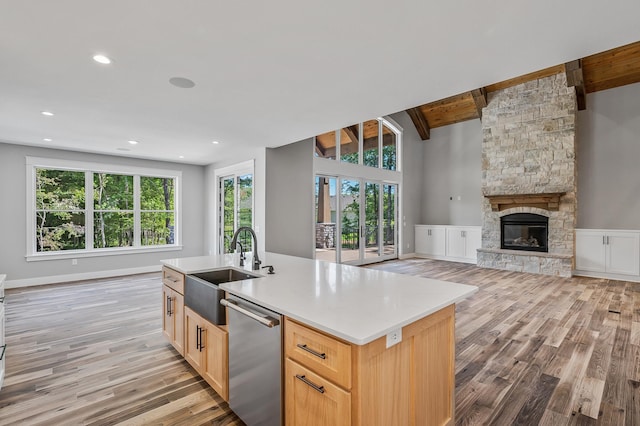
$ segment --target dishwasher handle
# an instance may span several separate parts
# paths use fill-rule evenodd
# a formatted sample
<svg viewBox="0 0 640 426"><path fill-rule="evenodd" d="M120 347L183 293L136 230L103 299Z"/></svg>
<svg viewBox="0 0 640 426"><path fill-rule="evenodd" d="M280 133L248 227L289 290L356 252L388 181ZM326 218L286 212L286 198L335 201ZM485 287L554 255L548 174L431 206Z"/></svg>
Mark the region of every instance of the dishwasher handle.
<svg viewBox="0 0 640 426"><path fill-rule="evenodd" d="M278 319L273 318L269 317L263 317L247 309L240 306L236 303L232 301L225 299L220 300L220 304L226 307L236 311L239 313L249 317L254 320L267 327L272 328L276 326L280 323Z"/></svg>

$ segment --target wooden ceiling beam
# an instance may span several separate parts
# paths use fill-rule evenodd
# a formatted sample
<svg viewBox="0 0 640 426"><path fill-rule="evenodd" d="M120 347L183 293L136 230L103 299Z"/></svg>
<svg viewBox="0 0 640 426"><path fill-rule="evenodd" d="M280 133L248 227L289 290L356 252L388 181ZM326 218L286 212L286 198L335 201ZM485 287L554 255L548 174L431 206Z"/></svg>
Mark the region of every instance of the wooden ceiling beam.
<svg viewBox="0 0 640 426"><path fill-rule="evenodd" d="M343 129L350 139L351 139L352 143L354 143L358 144L359 142L359 134L358 125L353 125L343 128Z"/></svg>
<svg viewBox="0 0 640 426"><path fill-rule="evenodd" d="M565 72L567 80L567 86L575 88L578 110L586 110L586 96L583 73L582 60L578 59L573 61L565 63Z"/></svg>
<svg viewBox="0 0 640 426"><path fill-rule="evenodd" d="M410 117L419 135L423 141L430 139L430 128L427 120L425 116L419 107L414 107L416 108L411 108L406 111Z"/></svg>
<svg viewBox="0 0 640 426"><path fill-rule="evenodd" d="M478 89L473 90L470 92L475 104L478 114L478 118L482 119L482 109L487 106L487 94L486 89L483 87Z"/></svg>

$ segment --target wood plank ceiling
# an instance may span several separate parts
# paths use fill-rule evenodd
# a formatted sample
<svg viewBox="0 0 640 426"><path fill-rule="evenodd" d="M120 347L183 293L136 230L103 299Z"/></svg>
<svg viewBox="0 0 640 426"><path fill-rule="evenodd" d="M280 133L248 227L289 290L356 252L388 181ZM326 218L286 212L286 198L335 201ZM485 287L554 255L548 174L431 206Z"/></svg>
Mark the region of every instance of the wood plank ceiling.
<svg viewBox="0 0 640 426"><path fill-rule="evenodd" d="M487 93L502 89L533 80L565 72L568 86L575 87L578 100L578 107L580 111L586 109L586 94L634 83L640 82L640 41L631 44L545 69L456 95L448 98L425 104L406 110L413 122L422 140L429 140L431 129L473 119L481 118L482 108L486 105Z"/></svg>

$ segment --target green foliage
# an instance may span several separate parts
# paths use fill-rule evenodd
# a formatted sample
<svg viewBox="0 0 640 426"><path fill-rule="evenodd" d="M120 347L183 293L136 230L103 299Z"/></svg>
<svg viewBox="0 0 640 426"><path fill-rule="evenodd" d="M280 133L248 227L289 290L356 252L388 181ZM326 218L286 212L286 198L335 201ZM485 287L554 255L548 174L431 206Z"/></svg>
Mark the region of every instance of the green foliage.
<svg viewBox="0 0 640 426"><path fill-rule="evenodd" d="M85 249L85 172L36 169L36 187L37 251L51 251ZM93 173L93 248L99 248L132 246L134 242L134 177L129 175ZM142 245L155 245L174 244L174 200L175 182L174 178L140 177L140 239Z"/></svg>
<svg viewBox="0 0 640 426"><path fill-rule="evenodd" d="M37 252L49 251L85 249L85 226L84 209L85 203L84 172L58 170L36 169L36 248Z"/></svg>

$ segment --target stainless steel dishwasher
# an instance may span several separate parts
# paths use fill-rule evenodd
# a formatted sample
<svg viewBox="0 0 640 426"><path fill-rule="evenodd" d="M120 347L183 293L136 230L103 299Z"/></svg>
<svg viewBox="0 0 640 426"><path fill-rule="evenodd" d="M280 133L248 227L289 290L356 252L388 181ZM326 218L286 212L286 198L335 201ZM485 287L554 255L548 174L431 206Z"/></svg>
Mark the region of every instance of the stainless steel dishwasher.
<svg viewBox="0 0 640 426"><path fill-rule="evenodd" d="M282 315L232 295L228 295L226 299L222 299L220 303L227 307L229 339L229 406L248 426L281 426L283 421L282 408Z"/></svg>

